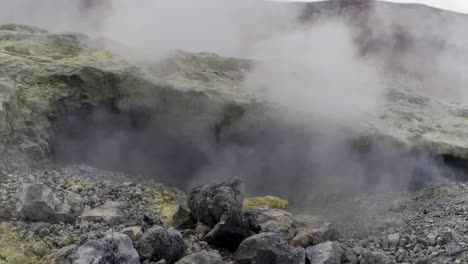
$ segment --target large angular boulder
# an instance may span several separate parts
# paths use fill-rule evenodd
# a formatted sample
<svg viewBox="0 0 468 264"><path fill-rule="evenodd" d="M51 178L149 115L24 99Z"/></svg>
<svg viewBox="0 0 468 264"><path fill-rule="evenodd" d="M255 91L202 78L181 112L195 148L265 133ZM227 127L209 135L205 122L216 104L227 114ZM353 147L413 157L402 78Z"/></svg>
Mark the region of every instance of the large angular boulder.
<svg viewBox="0 0 468 264"><path fill-rule="evenodd" d="M225 248L231 251L235 251L240 243L246 238L251 235L251 231L249 229L248 223L238 215L233 215L231 216L223 216L220 222L213 227L202 239L212 245L219 247Z"/></svg>
<svg viewBox="0 0 468 264"><path fill-rule="evenodd" d="M223 216L238 216L242 215L242 209L244 194L242 190L241 181L240 179L231 179L220 184L208 185L204 185L197 188L192 191L189 197L189 205L191 212L195 219L211 227L215 226L219 222Z"/></svg>
<svg viewBox="0 0 468 264"><path fill-rule="evenodd" d="M277 233L283 235L285 238L290 239L294 237L296 233L296 228L294 224L294 220L291 214L283 210L277 209L272 209L266 206L262 206L260 207L254 208L246 210L245 217L249 224L251 230L257 233L264 232L268 232Z"/></svg>
<svg viewBox="0 0 468 264"><path fill-rule="evenodd" d="M225 248L234 251L240 243L243 240L250 235L248 224L244 218L242 212L242 205L244 196L240 179L231 179L219 184L207 185L199 187L192 191L189 197L189 205L191 213L196 220L201 222L212 228L210 232L207 233L203 239L209 243L216 246Z"/></svg>
<svg viewBox="0 0 468 264"><path fill-rule="evenodd" d="M342 257L344 254L342 250L337 242L333 242L328 242L322 243L312 246L306 248L306 255L308 260L310 264L342 264Z"/></svg>
<svg viewBox="0 0 468 264"><path fill-rule="evenodd" d="M303 248L296 248L289 246L286 240L280 235L273 233L261 233L248 238L241 243L235 254L235 260L237 264L282 264L286 263L291 264L305 264L305 253Z"/></svg>
<svg viewBox="0 0 468 264"><path fill-rule="evenodd" d="M65 264L107 264L111 263L116 264L140 264L139 254L133 246L131 239L126 235L114 232L116 233L110 233L100 238L90 238L83 241L67 258Z"/></svg>
<svg viewBox="0 0 468 264"><path fill-rule="evenodd" d="M22 189L17 207L18 212L24 219L33 221L56 222L72 222L76 220L76 214L71 209L71 207L66 204L59 201L51 189L46 185L39 183L25 184Z"/></svg>
<svg viewBox="0 0 468 264"><path fill-rule="evenodd" d="M161 226L155 226L145 232L139 242L139 247L138 251L142 259L145 259L156 262L157 261L164 260L168 263L174 263L182 257L187 247L181 235L178 231L171 229L167 229Z"/></svg>
<svg viewBox="0 0 468 264"><path fill-rule="evenodd" d="M204 251L199 253L193 254L186 256L175 263L177 264L222 264L224 263L221 256L218 252L214 251Z"/></svg>

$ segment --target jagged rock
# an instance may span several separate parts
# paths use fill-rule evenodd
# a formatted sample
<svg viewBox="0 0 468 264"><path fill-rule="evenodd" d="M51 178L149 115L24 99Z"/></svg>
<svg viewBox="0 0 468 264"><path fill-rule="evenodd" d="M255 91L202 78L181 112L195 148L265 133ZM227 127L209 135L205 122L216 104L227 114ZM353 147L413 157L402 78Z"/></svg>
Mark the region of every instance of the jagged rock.
<svg viewBox="0 0 468 264"><path fill-rule="evenodd" d="M447 255L451 256L459 254L459 253L464 251L463 247L457 244L449 244L445 246L445 251L447 254Z"/></svg>
<svg viewBox="0 0 468 264"><path fill-rule="evenodd" d="M225 248L231 251L235 251L240 243L246 238L250 235L250 231L248 223L243 219L236 215L229 216L223 216L220 222L213 227L202 239L212 245L219 247Z"/></svg>
<svg viewBox="0 0 468 264"><path fill-rule="evenodd" d="M77 247L76 243L71 245L67 246L54 251L53 254L53 263L56 264L65 264L65 262L67 258Z"/></svg>
<svg viewBox="0 0 468 264"><path fill-rule="evenodd" d="M32 184L25 184L20 194L19 202L17 208L19 214L27 220L51 222L71 222L75 221L76 217L71 211L71 208L66 204L60 202L50 188L43 184L39 183Z"/></svg>
<svg viewBox="0 0 468 264"><path fill-rule="evenodd" d="M201 186L192 191L189 197L189 206L192 214L196 220L201 222L212 228L209 233L204 236L204 240L213 245L227 248L231 250L235 250L241 241L245 239L250 233L248 224L243 217L242 210L243 193L240 179L232 179L219 184Z"/></svg>
<svg viewBox="0 0 468 264"><path fill-rule="evenodd" d="M387 256L382 252L378 251L374 252L372 252L365 255L363 260L362 263L367 264L394 264L395 262L393 261Z"/></svg>
<svg viewBox="0 0 468 264"><path fill-rule="evenodd" d="M186 194L179 190L162 185L157 185L154 189L152 193L153 195L152 204L157 210L162 221L166 224L173 227L178 230L183 229L191 228L196 223L190 214L190 210L188 204L188 199Z"/></svg>
<svg viewBox="0 0 468 264"><path fill-rule="evenodd" d="M296 248L289 246L286 240L280 235L272 233L262 233L250 237L243 241L240 245L234 256L237 264L281 264L285 263L292 264L305 264L305 256L304 249L300 248Z"/></svg>
<svg viewBox="0 0 468 264"><path fill-rule="evenodd" d="M193 228L193 233L196 237L200 239L206 235L210 230L211 229L207 226L201 223L198 223L194 229Z"/></svg>
<svg viewBox="0 0 468 264"><path fill-rule="evenodd" d="M245 211L245 217L249 224L251 230L257 233L264 232L268 232L277 233L282 235L289 240L294 237L296 233L296 229L292 215L288 212L278 209L272 209L266 206L259 206L261 207L252 208Z"/></svg>
<svg viewBox="0 0 468 264"><path fill-rule="evenodd" d="M337 242L333 242L329 241L312 246L306 247L306 256L310 264L341 264L344 253Z"/></svg>
<svg viewBox="0 0 468 264"><path fill-rule="evenodd" d="M11 220L12 216L12 214L10 210L0 205L0 221L7 221Z"/></svg>
<svg viewBox="0 0 468 264"><path fill-rule="evenodd" d="M323 234L321 230L319 229L303 229L298 232L298 234L290 241L290 245L296 247L300 247L305 248L309 246L318 244L324 242Z"/></svg>
<svg viewBox="0 0 468 264"><path fill-rule="evenodd" d="M33 224L32 222L29 228L30 231L36 233L40 232L41 230L46 229L50 227L50 223L44 222L34 222Z"/></svg>
<svg viewBox="0 0 468 264"><path fill-rule="evenodd" d="M187 247L185 243L182 238L181 234L177 231L172 229L166 229L161 226L155 226L145 232L139 242L140 246L138 251L142 259L147 259L153 261L157 261L164 260L169 263L174 263L182 257Z"/></svg>
<svg viewBox="0 0 468 264"><path fill-rule="evenodd" d="M117 225L125 220L125 215L120 211L121 204L117 202L110 201L106 201L103 205L93 209L86 211L79 217L82 219L88 221L101 222L105 222L110 225Z"/></svg>
<svg viewBox="0 0 468 264"><path fill-rule="evenodd" d="M121 232L121 233L125 234L131 238L133 242L138 242L141 238L143 236L143 232L141 227L137 226L131 226L133 227L128 227L123 229Z"/></svg>
<svg viewBox="0 0 468 264"><path fill-rule="evenodd" d="M90 264L88 263L105 264L111 263L118 264L139 264L140 262L137 250L133 247L131 239L126 235L114 232L106 235L101 238L90 238L85 240L67 257L66 264Z"/></svg>
<svg viewBox="0 0 468 264"><path fill-rule="evenodd" d="M336 230L329 223L325 223L320 228L316 229L308 228L300 229L295 237L290 241L290 245L296 247L301 247L305 248L309 246L314 245L330 240L336 240L338 235Z"/></svg>
<svg viewBox="0 0 468 264"><path fill-rule="evenodd" d="M396 247L398 244L400 240L400 234L398 233L394 233L396 234L391 234L387 236L388 239L390 243L393 247Z"/></svg>
<svg viewBox="0 0 468 264"><path fill-rule="evenodd" d="M214 251L205 251L198 253L189 255L184 257L177 262L175 263L178 264L222 264L224 263L221 256L218 252Z"/></svg>
<svg viewBox="0 0 468 264"><path fill-rule="evenodd" d="M243 193L240 179L232 179L219 184L201 186L195 189L190 193L189 200L189 206L192 214L197 221L200 221L213 228L221 219L224 216L228 217L233 216L242 216L242 206L244 194Z"/></svg>

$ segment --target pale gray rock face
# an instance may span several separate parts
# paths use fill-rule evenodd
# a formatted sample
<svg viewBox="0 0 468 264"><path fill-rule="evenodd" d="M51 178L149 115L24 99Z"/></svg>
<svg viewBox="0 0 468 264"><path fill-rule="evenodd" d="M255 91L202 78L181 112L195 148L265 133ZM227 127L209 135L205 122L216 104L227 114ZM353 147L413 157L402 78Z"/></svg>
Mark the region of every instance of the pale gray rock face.
<svg viewBox="0 0 468 264"><path fill-rule="evenodd" d="M134 247L130 238L126 235L114 232L106 235L101 238L93 238L85 240L76 248L74 252L67 257L66 264L108 264L112 263L117 264L139 264L140 261L138 253Z"/></svg>
<svg viewBox="0 0 468 264"><path fill-rule="evenodd" d="M182 257L187 247L181 235L178 231L171 229L167 229L161 226L155 226L145 232L139 242L139 249L138 251L142 259L146 259L152 261L157 261L164 260L168 263L174 263Z"/></svg>
<svg viewBox="0 0 468 264"><path fill-rule="evenodd" d="M117 202L110 201L106 201L103 205L84 212L80 217L80 218L87 221L100 222L104 222L110 225L117 225L125 220L125 215L121 211L121 204Z"/></svg>
<svg viewBox="0 0 468 264"><path fill-rule="evenodd" d="M310 263L311 264L338 264L342 263L342 257L344 253L337 242L333 242L329 241L331 242L326 242L322 243L312 246L306 248L306 256Z"/></svg>
<svg viewBox="0 0 468 264"><path fill-rule="evenodd" d="M249 224L251 230L257 233L264 232L268 232L277 233L283 235L285 238L290 239L294 237L296 233L296 229L292 215L288 212L283 210L277 209L272 209L266 206L263 206L255 208L249 209L245 212L245 217Z"/></svg>
<svg viewBox="0 0 468 264"><path fill-rule="evenodd" d="M286 240L280 235L273 233L262 233L250 237L243 241L240 245L234 256L236 263L241 264L281 264L285 263L296 264L305 264L305 256L304 249L300 248L296 248L289 246Z"/></svg>
<svg viewBox="0 0 468 264"><path fill-rule="evenodd" d="M198 253L189 255L179 260L176 264L222 264L224 263L221 256L218 252L214 251L205 251Z"/></svg>
<svg viewBox="0 0 468 264"><path fill-rule="evenodd" d="M40 183L36 183L24 185L21 192L17 209L20 215L27 220L35 221L54 222L72 222L76 220L76 215L73 214L70 207L66 204L59 201L51 189L45 185Z"/></svg>

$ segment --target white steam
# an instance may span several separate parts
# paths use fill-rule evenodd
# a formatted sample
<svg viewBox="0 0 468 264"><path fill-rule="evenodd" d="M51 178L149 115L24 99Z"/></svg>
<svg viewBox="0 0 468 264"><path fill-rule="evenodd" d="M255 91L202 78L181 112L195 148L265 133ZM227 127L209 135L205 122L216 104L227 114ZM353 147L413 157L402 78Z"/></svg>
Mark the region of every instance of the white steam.
<svg viewBox="0 0 468 264"><path fill-rule="evenodd" d="M356 122L363 114L374 111L382 101L384 87L376 64L359 56L357 47L352 38L352 31L342 20L321 22L312 26L300 27L293 31L277 35L260 43L252 50L252 54L260 59L246 81L246 86L271 101L288 107L302 113L335 122Z"/></svg>

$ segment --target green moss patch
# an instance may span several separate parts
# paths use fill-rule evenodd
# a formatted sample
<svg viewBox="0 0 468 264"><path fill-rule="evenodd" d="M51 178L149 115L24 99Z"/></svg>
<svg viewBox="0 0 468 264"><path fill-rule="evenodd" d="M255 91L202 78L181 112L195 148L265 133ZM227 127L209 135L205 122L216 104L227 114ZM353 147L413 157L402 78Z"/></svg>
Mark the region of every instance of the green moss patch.
<svg viewBox="0 0 468 264"><path fill-rule="evenodd" d="M274 209L279 209L286 210L288 206L288 201L274 196L265 196L263 197L253 197L245 199L244 198L243 205L243 211L244 211L251 208L256 208L262 206L267 206Z"/></svg>

